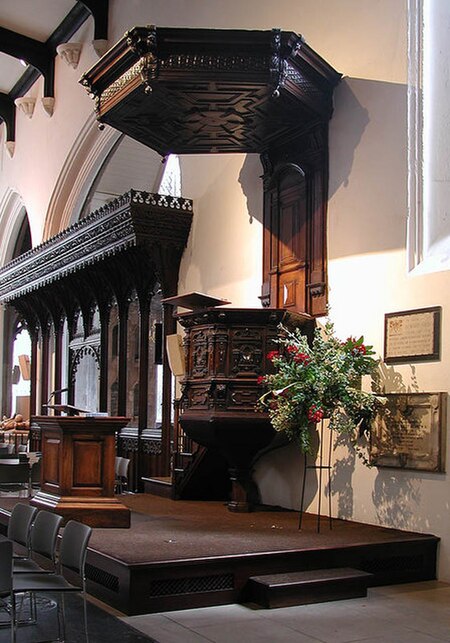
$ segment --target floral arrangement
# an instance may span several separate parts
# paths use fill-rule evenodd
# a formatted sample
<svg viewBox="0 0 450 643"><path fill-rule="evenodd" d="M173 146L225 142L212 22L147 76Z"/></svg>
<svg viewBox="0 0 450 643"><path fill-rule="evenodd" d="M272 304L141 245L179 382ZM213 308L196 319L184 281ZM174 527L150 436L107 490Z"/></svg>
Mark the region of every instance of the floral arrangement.
<svg viewBox="0 0 450 643"><path fill-rule="evenodd" d="M259 409L268 411L271 422L276 430L285 432L290 439L297 441L302 451L308 454L311 450L311 426L328 417L330 429L353 436L368 432L379 400L375 394L362 391L360 384L362 375L373 373L378 364L371 346L364 344L364 338L350 337L342 343L335 336L332 322L327 322L323 328L316 328L311 345L298 328L292 332L281 325L281 336L277 341L281 349L271 351L267 356L274 366L275 373L259 377L259 383L269 389L261 397L258 403Z"/></svg>

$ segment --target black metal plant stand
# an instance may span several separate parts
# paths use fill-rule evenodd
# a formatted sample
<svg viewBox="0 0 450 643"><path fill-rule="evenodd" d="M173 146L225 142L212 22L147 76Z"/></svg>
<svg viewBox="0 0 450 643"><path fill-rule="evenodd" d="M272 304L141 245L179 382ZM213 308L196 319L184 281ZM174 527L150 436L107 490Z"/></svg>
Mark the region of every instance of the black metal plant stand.
<svg viewBox="0 0 450 643"><path fill-rule="evenodd" d="M302 529L302 522L304 511L304 502L307 470L318 470L319 474L318 485L318 501L317 524L317 532L320 533L321 515L321 507L323 480L323 472L328 471L328 514L329 528L332 529L331 500L332 495L331 482L331 457L333 442L333 430L328 428L329 436L327 463L323 465L324 437L324 420L322 419L320 423L319 436L320 445L318 463L316 459L314 464L308 464L308 455L304 453L304 464L300 510L299 515L299 524L298 529Z"/></svg>

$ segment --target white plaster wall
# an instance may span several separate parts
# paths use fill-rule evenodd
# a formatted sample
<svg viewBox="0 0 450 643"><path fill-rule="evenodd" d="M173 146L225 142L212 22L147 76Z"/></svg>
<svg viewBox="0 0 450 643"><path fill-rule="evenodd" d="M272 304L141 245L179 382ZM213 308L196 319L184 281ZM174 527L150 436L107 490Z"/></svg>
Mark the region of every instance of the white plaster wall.
<svg viewBox="0 0 450 643"><path fill-rule="evenodd" d="M259 177L263 171L257 155L232 154L224 156L214 155L210 156L204 155L181 157L183 184L183 195L194 200L194 218L187 248L184 254L180 270L179 292L199 291L226 299L237 307L260 307L259 295L262 270L262 227L261 223L262 203L262 190Z"/></svg>
<svg viewBox="0 0 450 643"><path fill-rule="evenodd" d="M341 337L362 332L382 355L384 313L441 304L443 309L442 358L439 362L393 367L385 370L387 390L392 390L393 377L397 374L406 390L447 391L449 378L449 272L409 277L406 268L406 0L277 0L163 0L111 0L110 45L135 24L261 29L277 27L302 33L309 44L345 76L335 95L335 112L330 129L329 272L331 316ZM182 158L183 194L194 199L195 219L181 268L180 291L195 289L230 299L236 306L257 306L261 275L261 168L257 156L226 155ZM16 153L10 160L1 147L0 204L10 188L20 193L29 214L34 244L39 243L52 195L69 153L92 112L93 104L76 79L97 60L91 46L92 24L90 20L76 36L85 42L79 67L75 72L57 60L55 114L50 120L38 104L32 120L18 115ZM333 488L333 514L389 526L431 532L441 537L440 578L450 581L450 514L448 506L448 476L365 468L352 454L341 448L336 454ZM299 507L300 457L293 446L268 455L257 464L256 476L264 501L289 507ZM308 499L314 504L317 486L313 481L308 487ZM41 82L30 93L41 96Z"/></svg>
<svg viewBox="0 0 450 643"><path fill-rule="evenodd" d="M16 118L16 142L14 156L10 159L3 146L1 150L0 203L5 192L12 186L21 196L29 216L33 245L40 243L48 207L57 179L79 131L92 111L92 102L78 81L82 70L92 66L98 58L91 45L93 30L93 21L88 21L79 31L76 38L85 43L81 53L79 67L75 70L69 67L60 59L56 57L55 72L55 110L51 118L46 114L40 101L43 94L43 83L41 79L32 87L28 94L37 98L33 116L30 120L18 109ZM0 241L3 233L0 229ZM3 131L5 126L1 125Z"/></svg>

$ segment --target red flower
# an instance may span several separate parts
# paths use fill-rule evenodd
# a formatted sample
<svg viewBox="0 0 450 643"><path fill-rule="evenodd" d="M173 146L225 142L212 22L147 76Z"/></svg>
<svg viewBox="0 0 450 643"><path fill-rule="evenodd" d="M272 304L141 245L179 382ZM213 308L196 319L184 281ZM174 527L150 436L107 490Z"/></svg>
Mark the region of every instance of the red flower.
<svg viewBox="0 0 450 643"><path fill-rule="evenodd" d="M286 348L287 352L291 354L296 354L298 352L298 348L296 346L292 345L288 345Z"/></svg>
<svg viewBox="0 0 450 643"><path fill-rule="evenodd" d="M342 343L342 346L346 347L355 358L359 355L366 355L367 351L366 346L362 343L357 342L362 340L356 340L356 338L352 336L349 336L346 341Z"/></svg>
<svg viewBox="0 0 450 643"><path fill-rule="evenodd" d="M279 351L277 350L273 350L266 354L268 355L266 356L268 360L273 361L275 357L276 358L279 357Z"/></svg>
<svg viewBox="0 0 450 643"><path fill-rule="evenodd" d="M307 413L308 420L312 422L316 423L320 422L323 418L324 414L323 410L319 408L314 405L312 405L309 409Z"/></svg>
<svg viewBox="0 0 450 643"><path fill-rule="evenodd" d="M293 357L295 363L302 363L306 366L310 361L310 356L304 353L298 352Z"/></svg>
<svg viewBox="0 0 450 643"><path fill-rule="evenodd" d="M265 377L261 375L259 376L258 376L257 380L257 384L260 385L264 383L265 383Z"/></svg>

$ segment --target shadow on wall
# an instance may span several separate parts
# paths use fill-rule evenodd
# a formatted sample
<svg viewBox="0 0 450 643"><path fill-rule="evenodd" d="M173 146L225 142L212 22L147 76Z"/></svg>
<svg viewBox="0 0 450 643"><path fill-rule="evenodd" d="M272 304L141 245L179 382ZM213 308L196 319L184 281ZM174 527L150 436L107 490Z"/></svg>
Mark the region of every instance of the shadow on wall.
<svg viewBox="0 0 450 643"><path fill-rule="evenodd" d="M255 219L261 223L263 222L263 196L262 198L263 187L262 178L263 170L259 155L255 154L246 154L239 176L239 183L246 198L247 202L247 208L250 225Z"/></svg>
<svg viewBox="0 0 450 643"><path fill-rule="evenodd" d="M389 250L404 247L406 239L407 177L407 89L405 85L345 77L335 90L334 99L335 106L329 129L329 153L330 161L329 184L329 215L330 259L342 256ZM247 201L247 211L250 223L254 220L262 222L263 211L262 198L262 166L258 155L250 154L245 157L239 176L239 182Z"/></svg>
<svg viewBox="0 0 450 643"><path fill-rule="evenodd" d="M329 145L330 157L328 228L329 234L329 259L335 259L345 256L387 251L405 247L406 239L407 192L407 89L406 85L351 78L346 78L337 87L335 93L335 110L330 125Z"/></svg>
<svg viewBox="0 0 450 643"><path fill-rule="evenodd" d="M424 479L436 479L436 474L422 473L384 468L379 468L375 479L372 498L376 515L380 524L401 529L427 529L427 519L419 516L418 510L421 500L421 484ZM299 510L304 467L304 457L293 442L286 446L266 454L256 463L254 477L261 494L261 501L265 504ZM352 519L354 515L354 483L353 476L356 466L357 454L350 444L348 436L342 434L335 436L331 461L332 470L331 479L331 488L334 515L342 519ZM391 367L381 363L378 374L372 385L374 392L381 394L385 392L408 393L419 392L415 365L411 365L411 375L407 386L401 374ZM307 472L304 509L312 513L317 511L318 475L317 470L312 469ZM328 475L325 471L322 481L322 515L326 514L329 495ZM318 436L314 443L314 455L308 457L308 465L315 461L319 449ZM327 463L328 453L328 445L324 445L323 463ZM336 450L346 455L334 458L333 454ZM361 443L363 454L369 445ZM324 442L328 441L325 433Z"/></svg>
<svg viewBox="0 0 450 643"><path fill-rule="evenodd" d="M353 79L344 79L335 91L335 105L333 118L330 124L338 133L334 141L339 146L339 150L332 150L333 154L330 158L338 158L338 162L330 178L329 187L331 196L341 185L347 186L353 163L354 152L358 145L369 121L368 112L357 99L351 88L350 83L357 82ZM256 194L263 191L262 176L263 170L259 155L255 154L247 154L239 176L239 182L247 199L247 205L250 223L255 219L263 223L262 199ZM305 167L305 171L309 170Z"/></svg>
<svg viewBox="0 0 450 643"><path fill-rule="evenodd" d="M419 511L422 499L421 489L423 481L427 479L436 479L436 474L391 468L378 468L372 495L372 499L379 522L383 525L400 529L427 529L429 526L423 511ZM415 365L410 365L411 373L408 384L404 381L403 376L392 367L381 362L372 383L373 391L379 394L388 393L411 393L420 392Z"/></svg>
<svg viewBox="0 0 450 643"><path fill-rule="evenodd" d="M348 447L346 456L342 458L336 459L332 465L331 490L332 496L336 498L335 512L338 517L342 519L351 519L353 515L354 491L353 493L352 476L355 468L356 456L354 449L348 445L348 437L341 434L335 440L334 450L339 447L343 446Z"/></svg>
<svg viewBox="0 0 450 643"><path fill-rule="evenodd" d="M330 125L330 138L329 142L330 158L329 199L341 186L348 187L354 161L355 151L358 147L370 120L368 110L360 101L367 105L370 101L367 85L371 86L374 82L345 77L337 87L334 94L334 110Z"/></svg>
<svg viewBox="0 0 450 643"><path fill-rule="evenodd" d="M386 365L384 362L380 362L378 369L372 376L372 391L377 394L382 395L385 393L416 393L420 391L415 364L410 364L411 374L408 386L404 383L403 377L399 372L395 371L394 367Z"/></svg>
<svg viewBox="0 0 450 643"><path fill-rule="evenodd" d="M419 515L419 509L421 501L421 493L422 477L409 471L401 471L387 469L379 471L374 483L372 498L378 519L381 525L403 529L420 528L418 521L423 522Z"/></svg>

